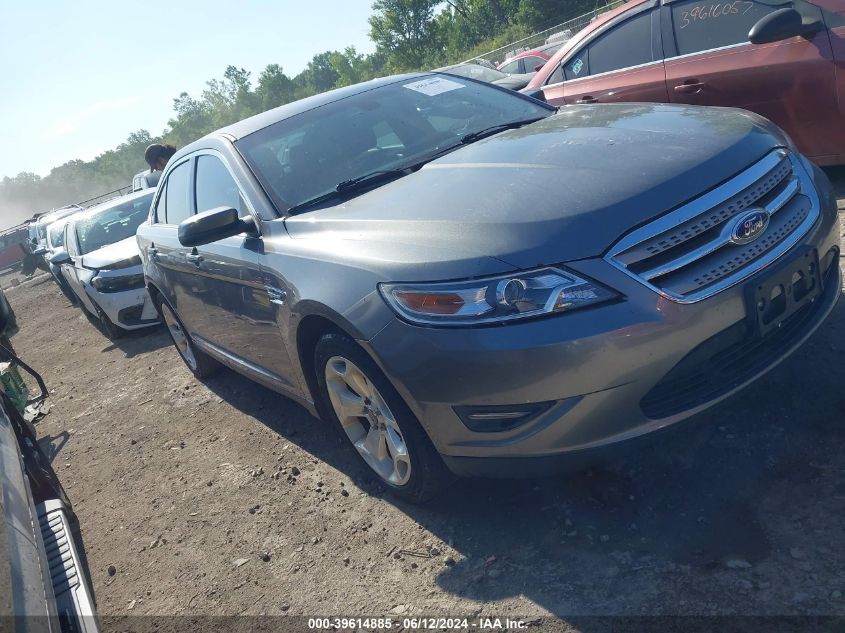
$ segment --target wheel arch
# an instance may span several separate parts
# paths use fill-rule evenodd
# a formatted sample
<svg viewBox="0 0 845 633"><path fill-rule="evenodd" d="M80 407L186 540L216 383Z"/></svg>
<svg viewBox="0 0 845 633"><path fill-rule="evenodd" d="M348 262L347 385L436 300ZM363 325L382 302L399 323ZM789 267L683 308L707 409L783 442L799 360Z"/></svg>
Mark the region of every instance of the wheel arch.
<svg viewBox="0 0 845 633"><path fill-rule="evenodd" d="M362 341L363 335L355 327L340 315L320 304L308 302L306 305L296 306L301 309L296 318L295 332L293 337L294 349L307 393L311 400L317 406L319 402L314 359L314 352L318 341L326 334L334 333L346 336L355 341Z"/></svg>

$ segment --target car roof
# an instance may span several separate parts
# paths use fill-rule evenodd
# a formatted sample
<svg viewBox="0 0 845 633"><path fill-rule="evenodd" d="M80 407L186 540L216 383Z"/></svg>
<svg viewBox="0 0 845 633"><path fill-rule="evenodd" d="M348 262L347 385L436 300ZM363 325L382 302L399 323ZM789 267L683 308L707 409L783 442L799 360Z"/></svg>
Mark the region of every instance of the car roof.
<svg viewBox="0 0 845 633"><path fill-rule="evenodd" d="M212 135L225 135L237 140L256 132L280 121L331 103L387 85L432 75L426 72L389 76L333 90L286 104L237 122L213 132ZM201 139L181 149L179 155L201 148Z"/></svg>
<svg viewBox="0 0 845 633"><path fill-rule="evenodd" d="M72 220L76 221L80 219L89 219L123 203L128 202L146 195L150 195L155 193L156 189L152 188L148 188L131 193L113 198L97 205L91 207L73 216Z"/></svg>
<svg viewBox="0 0 845 633"><path fill-rule="evenodd" d="M507 60L505 61L510 61L516 59L518 59L530 56L543 56L548 57L548 55L541 50L535 48L525 51L520 52Z"/></svg>
<svg viewBox="0 0 845 633"><path fill-rule="evenodd" d="M39 216L37 220L35 220L34 224L39 225L48 225L63 217L74 214L85 209L76 205L68 205L57 209L54 209Z"/></svg>

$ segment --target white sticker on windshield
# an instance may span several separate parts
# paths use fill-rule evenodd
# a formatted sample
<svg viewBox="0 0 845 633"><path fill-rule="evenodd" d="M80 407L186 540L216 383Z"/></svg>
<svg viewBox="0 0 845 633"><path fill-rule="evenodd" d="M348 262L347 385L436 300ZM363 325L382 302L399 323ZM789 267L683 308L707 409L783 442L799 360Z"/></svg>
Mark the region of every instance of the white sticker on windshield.
<svg viewBox="0 0 845 633"><path fill-rule="evenodd" d="M450 91L465 87L463 84L443 78L438 77L434 77L409 84L405 84L404 87L421 93L429 96L433 96Z"/></svg>

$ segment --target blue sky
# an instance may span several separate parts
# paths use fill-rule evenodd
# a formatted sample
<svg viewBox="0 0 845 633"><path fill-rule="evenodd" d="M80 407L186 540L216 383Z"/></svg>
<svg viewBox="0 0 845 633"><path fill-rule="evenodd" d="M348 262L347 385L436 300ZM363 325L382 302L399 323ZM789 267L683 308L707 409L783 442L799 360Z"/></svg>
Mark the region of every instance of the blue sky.
<svg viewBox="0 0 845 633"><path fill-rule="evenodd" d="M0 157L0 178L28 170L45 176L53 167L75 158L88 160L124 141L130 132L144 128L155 134L162 132L172 114L172 100L184 90L197 97L209 79L221 77L228 64L251 70L254 81L268 63L279 63L290 77L301 71L314 54L353 45L361 52L370 53L374 48L367 35L372 0L334 0L319 2L254 0L248 1L195 0L75 1L42 0L38 2L4 2L0 12L0 119L4 144Z"/></svg>

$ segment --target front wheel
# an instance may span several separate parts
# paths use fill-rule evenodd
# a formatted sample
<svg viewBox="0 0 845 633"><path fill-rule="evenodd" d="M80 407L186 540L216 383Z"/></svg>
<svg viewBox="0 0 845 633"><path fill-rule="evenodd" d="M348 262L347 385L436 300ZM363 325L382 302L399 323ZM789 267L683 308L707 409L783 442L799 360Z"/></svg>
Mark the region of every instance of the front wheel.
<svg viewBox="0 0 845 633"><path fill-rule="evenodd" d="M315 362L321 409L336 422L362 460L392 492L413 502L423 502L437 494L452 478L428 436L413 414L374 362L354 341L340 334L327 334L320 339L315 350Z"/></svg>
<svg viewBox="0 0 845 633"><path fill-rule="evenodd" d="M115 324L102 309L95 302L94 304L97 318L104 332L109 339L113 341L123 336L124 330Z"/></svg>
<svg viewBox="0 0 845 633"><path fill-rule="evenodd" d="M160 300L159 305L159 312L177 351L185 364L197 379L201 379L211 376L219 369L219 363L215 360L197 348L178 317L166 301Z"/></svg>

